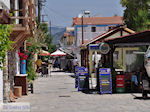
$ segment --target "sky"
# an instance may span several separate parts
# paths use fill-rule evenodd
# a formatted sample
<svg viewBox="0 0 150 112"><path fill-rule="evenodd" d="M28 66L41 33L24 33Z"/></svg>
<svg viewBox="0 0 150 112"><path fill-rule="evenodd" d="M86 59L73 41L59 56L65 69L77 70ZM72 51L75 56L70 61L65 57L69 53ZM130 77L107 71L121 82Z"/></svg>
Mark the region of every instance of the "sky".
<svg viewBox="0 0 150 112"><path fill-rule="evenodd" d="M50 21L51 21L53 27L54 26L63 27L67 26L71 26L72 24L72 18L75 17L76 17L84 11L82 10L87 10L91 12L91 16L103 17L107 17L112 16L116 14L120 16L123 16L123 8L120 4L120 0L45 0L48 2L46 2L42 12L44 15L48 15L49 16L45 17L45 20Z"/></svg>

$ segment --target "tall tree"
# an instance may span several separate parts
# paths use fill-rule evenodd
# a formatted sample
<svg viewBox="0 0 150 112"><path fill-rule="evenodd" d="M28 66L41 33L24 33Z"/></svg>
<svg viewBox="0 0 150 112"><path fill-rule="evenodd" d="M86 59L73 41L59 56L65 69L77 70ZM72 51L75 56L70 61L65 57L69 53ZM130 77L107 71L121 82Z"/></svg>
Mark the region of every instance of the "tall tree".
<svg viewBox="0 0 150 112"><path fill-rule="evenodd" d="M126 23L128 27L136 31L142 31L148 29L150 24L149 25L150 21L149 10L150 8L149 3L150 5L150 0L121 0L121 3L124 8L125 6L124 15L125 23Z"/></svg>

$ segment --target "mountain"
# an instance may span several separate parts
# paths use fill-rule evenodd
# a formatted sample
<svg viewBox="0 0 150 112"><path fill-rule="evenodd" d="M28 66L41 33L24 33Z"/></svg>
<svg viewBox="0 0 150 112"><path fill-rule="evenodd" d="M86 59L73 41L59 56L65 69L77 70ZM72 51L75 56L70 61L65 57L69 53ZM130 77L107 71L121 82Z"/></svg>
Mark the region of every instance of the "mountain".
<svg viewBox="0 0 150 112"><path fill-rule="evenodd" d="M61 38L66 30L66 28L55 27L51 27L51 31L53 39L53 44L57 44L55 45L59 44L59 42Z"/></svg>

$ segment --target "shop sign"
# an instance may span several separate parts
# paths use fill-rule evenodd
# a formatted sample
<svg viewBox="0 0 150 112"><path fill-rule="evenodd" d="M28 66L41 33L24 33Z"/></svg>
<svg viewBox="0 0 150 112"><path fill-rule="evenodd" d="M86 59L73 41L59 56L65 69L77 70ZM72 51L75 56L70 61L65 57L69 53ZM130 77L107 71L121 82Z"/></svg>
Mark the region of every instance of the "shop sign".
<svg viewBox="0 0 150 112"><path fill-rule="evenodd" d="M87 90L89 89L89 78L88 69L84 67L79 67L77 68L78 80L78 85L77 83L78 87L78 91Z"/></svg>
<svg viewBox="0 0 150 112"><path fill-rule="evenodd" d="M102 43L98 44L90 44L89 46L89 50L98 51L100 51L102 55L103 54L107 54L110 50L110 46L106 43Z"/></svg>
<svg viewBox="0 0 150 112"><path fill-rule="evenodd" d="M116 87L119 88L124 88L125 87L125 83L124 78L125 80L124 75L117 75L116 78Z"/></svg>
<svg viewBox="0 0 150 112"><path fill-rule="evenodd" d="M103 94L108 93L112 93L112 82L111 69L109 68L100 68L99 71L99 77L100 89L100 93Z"/></svg>
<svg viewBox="0 0 150 112"><path fill-rule="evenodd" d="M107 54L110 50L110 48L108 44L106 43L101 43L100 46L100 52L103 54Z"/></svg>

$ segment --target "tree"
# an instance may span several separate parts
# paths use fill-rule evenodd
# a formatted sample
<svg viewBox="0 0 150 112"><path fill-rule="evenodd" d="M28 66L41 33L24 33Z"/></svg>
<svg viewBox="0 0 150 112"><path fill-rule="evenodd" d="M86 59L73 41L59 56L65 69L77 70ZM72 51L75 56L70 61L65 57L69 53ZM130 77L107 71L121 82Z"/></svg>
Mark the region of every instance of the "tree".
<svg viewBox="0 0 150 112"><path fill-rule="evenodd" d="M9 88L8 73L8 62L7 51L11 49L12 40L11 42L9 38L11 31L11 26L9 25L4 25L0 24L0 69L4 68L3 69L3 90L4 98L4 102L7 102L8 100L9 92Z"/></svg>
<svg viewBox="0 0 150 112"><path fill-rule="evenodd" d="M6 54L6 52L10 49L11 49L12 40L11 42L9 38L11 31L11 26L9 25L4 25L0 24L0 68L2 68L2 64L4 61Z"/></svg>
<svg viewBox="0 0 150 112"><path fill-rule="evenodd" d="M45 48L49 48L45 50L49 50L47 51L51 52L55 50L55 45L52 44L52 38L50 34L49 33L48 25L45 23L40 23L37 28L35 32L37 33L35 34L33 34L35 35L27 40L27 42L31 45L27 46L28 53L27 66L28 79L30 80L34 80L36 76L36 74L34 65L35 63L33 62L35 62L34 58L34 54L38 53L39 51Z"/></svg>
<svg viewBox="0 0 150 112"><path fill-rule="evenodd" d="M125 22L129 28L130 28L136 31L142 31L148 29L150 24L149 7L150 0L121 0L121 2L122 6L126 8L124 11L124 16Z"/></svg>
<svg viewBox="0 0 150 112"><path fill-rule="evenodd" d="M52 43L52 37L50 33L49 34L49 29L48 24L44 23L41 23L40 25L40 29L44 32L45 36L45 44L47 47L49 52L53 52L56 48L57 47L53 44Z"/></svg>

